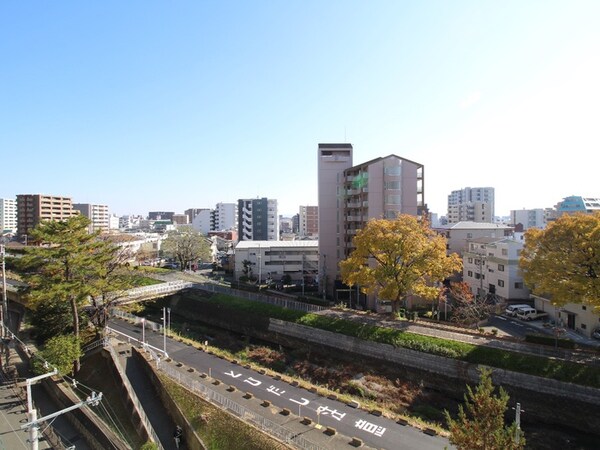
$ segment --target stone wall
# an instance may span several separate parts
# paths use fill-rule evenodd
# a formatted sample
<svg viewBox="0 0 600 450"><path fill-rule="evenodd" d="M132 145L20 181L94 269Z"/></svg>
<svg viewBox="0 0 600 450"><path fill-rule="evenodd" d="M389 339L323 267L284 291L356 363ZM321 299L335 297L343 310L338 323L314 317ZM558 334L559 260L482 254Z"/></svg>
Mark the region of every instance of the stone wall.
<svg viewBox="0 0 600 450"><path fill-rule="evenodd" d="M466 383L476 384L479 379L478 366L471 363L373 342L275 319L271 319L269 330L281 337L291 337L302 341L306 341L319 346L392 363L420 372L425 379L430 374L436 388L441 391L456 393L459 388L463 390ZM600 429L600 416L597 412L597 407L600 403L600 389L550 379L496 368L491 367L494 384L503 387L511 394L511 398L526 399L532 407L530 417L564 424L568 420L569 424L583 431L598 433ZM446 384L440 384L440 379L446 379Z"/></svg>

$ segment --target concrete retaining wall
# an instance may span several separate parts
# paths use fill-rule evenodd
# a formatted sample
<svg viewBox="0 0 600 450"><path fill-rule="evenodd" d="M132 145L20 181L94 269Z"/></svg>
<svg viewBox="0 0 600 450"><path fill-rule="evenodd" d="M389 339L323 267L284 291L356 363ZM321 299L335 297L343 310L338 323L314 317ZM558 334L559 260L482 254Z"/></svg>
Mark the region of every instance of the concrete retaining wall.
<svg viewBox="0 0 600 450"><path fill-rule="evenodd" d="M390 345L366 341L356 338L275 319L270 319L269 330L273 332L352 353L395 363L423 371L451 377L468 382L476 383L480 377L476 365L453 359L401 348L397 348ZM491 367L494 384L528 390L541 394L545 394L598 405L600 401L600 390L593 388Z"/></svg>

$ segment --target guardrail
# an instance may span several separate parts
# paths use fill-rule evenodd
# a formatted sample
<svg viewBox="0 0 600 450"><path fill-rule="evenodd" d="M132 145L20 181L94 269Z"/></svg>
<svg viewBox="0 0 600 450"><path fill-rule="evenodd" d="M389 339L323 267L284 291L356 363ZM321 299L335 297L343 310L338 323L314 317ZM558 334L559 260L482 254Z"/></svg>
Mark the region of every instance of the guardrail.
<svg viewBox="0 0 600 450"><path fill-rule="evenodd" d="M158 361L157 365L158 369L174 381L179 384L184 386L204 399L236 415L238 418L255 426L266 433L296 448L303 450L325 450L327 449L312 442L301 435L297 431L293 431L266 418L252 410L249 409L214 390L188 375L183 373L172 367L162 361Z"/></svg>
<svg viewBox="0 0 600 450"><path fill-rule="evenodd" d="M240 290L212 283L197 283L192 287L212 292L216 292L230 295L252 301L270 304L289 309L307 312L318 312L327 309L325 307L283 298L270 296L263 294Z"/></svg>

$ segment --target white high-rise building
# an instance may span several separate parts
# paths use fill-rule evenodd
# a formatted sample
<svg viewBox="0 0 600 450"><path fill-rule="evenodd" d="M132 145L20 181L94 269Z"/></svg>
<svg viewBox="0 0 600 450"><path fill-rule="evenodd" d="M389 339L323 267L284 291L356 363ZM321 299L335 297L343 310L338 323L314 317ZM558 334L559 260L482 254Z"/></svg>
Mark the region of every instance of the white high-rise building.
<svg viewBox="0 0 600 450"><path fill-rule="evenodd" d="M5 233L13 234L17 232L17 204L16 199L0 199L0 234L7 234Z"/></svg>
<svg viewBox="0 0 600 450"><path fill-rule="evenodd" d="M453 191L448 197L448 208L447 219L449 224L467 221L476 222L485 222L492 223L494 219L495 200L494 199L494 188L490 187L485 187L473 188L467 187L463 189Z"/></svg>
<svg viewBox="0 0 600 450"><path fill-rule="evenodd" d="M109 214L107 205L89 204L77 203L73 205L73 209L78 211L91 221L89 229L91 233L98 231L104 232L109 230Z"/></svg>
<svg viewBox="0 0 600 450"><path fill-rule="evenodd" d="M214 210L212 210L211 219L211 231L223 231L235 229L238 224L238 205L234 203L217 203Z"/></svg>

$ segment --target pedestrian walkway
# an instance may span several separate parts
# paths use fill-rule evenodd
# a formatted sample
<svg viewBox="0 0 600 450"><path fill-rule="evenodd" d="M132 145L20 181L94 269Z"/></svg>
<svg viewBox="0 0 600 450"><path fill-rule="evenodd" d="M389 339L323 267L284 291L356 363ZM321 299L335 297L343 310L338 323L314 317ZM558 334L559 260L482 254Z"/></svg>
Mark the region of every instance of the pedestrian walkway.
<svg viewBox="0 0 600 450"><path fill-rule="evenodd" d="M143 368L137 360L131 357L131 347L126 345L125 349L119 346L118 350L119 362L137 397L161 444L165 450L172 450L176 449L175 442L172 435L176 425L172 418L165 409L155 388L152 384Z"/></svg>

